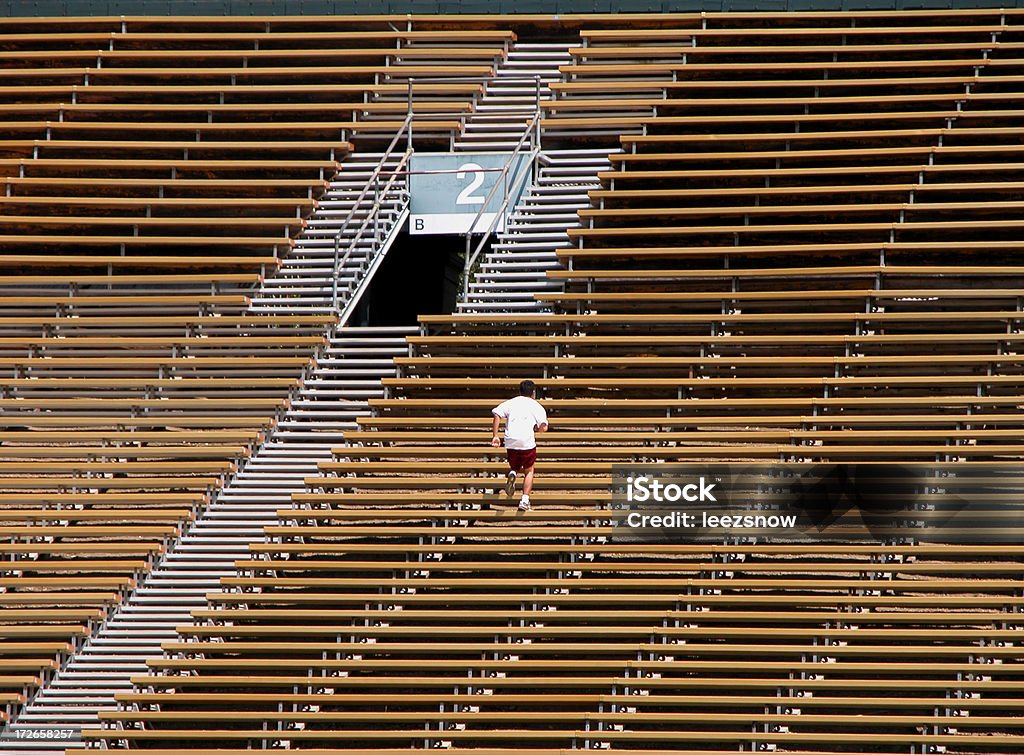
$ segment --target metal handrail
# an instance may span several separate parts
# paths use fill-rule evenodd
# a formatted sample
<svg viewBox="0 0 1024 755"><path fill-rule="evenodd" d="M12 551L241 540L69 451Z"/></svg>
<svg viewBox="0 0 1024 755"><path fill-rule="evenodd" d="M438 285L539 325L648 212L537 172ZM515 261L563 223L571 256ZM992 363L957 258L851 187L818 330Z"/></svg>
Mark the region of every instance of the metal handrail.
<svg viewBox="0 0 1024 755"><path fill-rule="evenodd" d="M363 238L363 234L372 219L374 226L373 239L379 242L379 219L384 197L388 195L401 170L408 162L414 151L410 146L403 154L396 167L397 171L393 173L383 188L375 187L375 201L350 241L344 255L336 266L333 283L334 287L334 295L333 302L336 313L340 314L341 310L340 303L337 296L337 285L339 272L345 265L355 249L356 245ZM408 187L404 192L408 202Z"/></svg>
<svg viewBox="0 0 1024 755"><path fill-rule="evenodd" d="M401 126L391 141L375 167L365 185L358 195L334 237L334 259L332 289L332 299L334 311L339 311L337 278L340 272L339 261L341 239L349 227L360 207L361 203L369 191L371 186L377 186L380 175L386 163L391 157L402 135L408 130L407 145L407 153L412 150L411 138L412 134L412 122L411 95L410 93L409 110ZM357 233L356 239L363 228L364 224Z"/></svg>
<svg viewBox="0 0 1024 755"><path fill-rule="evenodd" d="M529 159L521 172L509 186L507 174L515 162L528 138L533 142L534 130L539 127L540 119L539 107L532 119L528 122L523 134L505 163L497 180L487 195L465 235L465 254L462 284L462 295L465 299L468 295L469 279L473 268L483 248L494 232L499 220L507 210L511 197L515 195L518 186L530 172L540 150L539 133L532 147ZM483 234L475 249L471 251L473 234L493 197L495 192L502 183L502 179L506 179L504 183L506 189L504 200L492 219L490 224ZM539 86L539 77L536 78Z"/></svg>

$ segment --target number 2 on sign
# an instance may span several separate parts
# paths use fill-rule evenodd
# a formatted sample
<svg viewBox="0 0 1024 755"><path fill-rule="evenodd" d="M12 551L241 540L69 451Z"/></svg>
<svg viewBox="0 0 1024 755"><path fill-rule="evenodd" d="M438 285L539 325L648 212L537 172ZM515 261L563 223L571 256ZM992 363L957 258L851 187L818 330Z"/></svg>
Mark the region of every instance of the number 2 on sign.
<svg viewBox="0 0 1024 755"><path fill-rule="evenodd" d="M484 183L484 175L482 166L475 163L466 163L460 167L456 176L457 180L464 180L468 174L471 178L470 184L460 192L456 199L456 205L480 205L484 203L486 197L473 194Z"/></svg>

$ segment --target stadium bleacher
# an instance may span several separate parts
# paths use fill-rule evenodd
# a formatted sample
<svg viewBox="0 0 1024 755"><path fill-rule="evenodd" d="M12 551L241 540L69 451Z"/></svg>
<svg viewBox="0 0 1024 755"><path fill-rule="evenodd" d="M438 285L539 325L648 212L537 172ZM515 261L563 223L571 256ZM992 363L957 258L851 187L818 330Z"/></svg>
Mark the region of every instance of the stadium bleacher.
<svg viewBox="0 0 1024 755"><path fill-rule="evenodd" d="M0 550L4 555L0 663L5 719L56 671L122 600L272 428L336 318L329 314L248 312L252 293L275 271L351 147L352 133L367 142L391 137L412 102L416 143L449 142L512 32L394 30L383 22L338 19L315 34L240 19L211 32L209 20L102 19L71 27L61 19L24 19L6 24L0 37L0 171L3 177L0 289L0 369L4 370L0 412L0 487L3 504ZM427 76L432 83L410 85L411 78Z"/></svg>
<svg viewBox="0 0 1024 755"><path fill-rule="evenodd" d="M1024 12L980 9L967 11L617 15L611 18L411 18L409 31L384 31L393 18L220 20L215 31L157 21L27 22L0 39L5 58L33 71L6 116L63 118L43 140L14 120L7 133L8 276L3 278L0 464L4 528L0 702L14 707L51 673L205 504L273 421L333 319L327 316L246 313L247 295L276 265L336 165L360 139L391 138L404 112L405 81L386 91L381 75L477 77L522 34L579 40L545 108L543 140L554 147L621 147L549 277L566 287L536 293L553 311L424 316L375 410L321 468L195 618L83 737L90 747L226 754L264 748L347 755L447 749L490 755L600 749L622 752L1011 753L1024 751L1020 666L1021 546L927 542L768 543L735 536L718 543L629 543L612 538L611 475L613 463L720 460L921 462L1015 479L1021 459L1021 222ZM553 425L542 446L533 512L521 513L503 492L503 451L489 447L489 410L526 378L536 379ZM449 141L478 86L424 90L422 139ZM165 66L185 49L199 62L194 82ZM416 36L408 69L385 64ZM429 67L471 38L458 62ZM86 72L88 46L111 44Z"/></svg>

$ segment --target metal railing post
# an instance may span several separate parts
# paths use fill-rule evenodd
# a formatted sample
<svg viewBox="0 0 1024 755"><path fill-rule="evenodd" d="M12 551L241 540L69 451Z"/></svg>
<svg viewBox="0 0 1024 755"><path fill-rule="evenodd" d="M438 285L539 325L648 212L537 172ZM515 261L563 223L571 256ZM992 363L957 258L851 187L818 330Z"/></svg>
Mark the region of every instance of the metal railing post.
<svg viewBox="0 0 1024 755"><path fill-rule="evenodd" d="M412 149L413 141L412 127L413 105L413 84L411 76L407 81L407 113L406 117L407 129L407 151Z"/></svg>
<svg viewBox="0 0 1024 755"><path fill-rule="evenodd" d="M334 310L337 311L338 307L338 285L340 242L340 234L335 236L334 241L334 255L333 264L332 287L332 302Z"/></svg>
<svg viewBox="0 0 1024 755"><path fill-rule="evenodd" d="M539 149L541 145L541 120L540 116L541 110L540 106L541 98L541 79L540 75L537 75L536 82L535 125L535 137L534 144L535 148Z"/></svg>

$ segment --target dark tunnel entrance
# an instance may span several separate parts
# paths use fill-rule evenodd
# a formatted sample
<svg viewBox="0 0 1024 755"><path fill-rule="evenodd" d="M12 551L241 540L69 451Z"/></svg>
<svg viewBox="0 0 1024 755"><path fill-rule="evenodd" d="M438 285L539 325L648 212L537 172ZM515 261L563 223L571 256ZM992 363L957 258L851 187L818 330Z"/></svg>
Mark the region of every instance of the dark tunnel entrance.
<svg viewBox="0 0 1024 755"><path fill-rule="evenodd" d="M398 326L415 324L417 316L423 314L448 314L455 310L463 264L464 238L459 235L413 235L403 232L398 237L378 269L348 323L354 326Z"/></svg>

